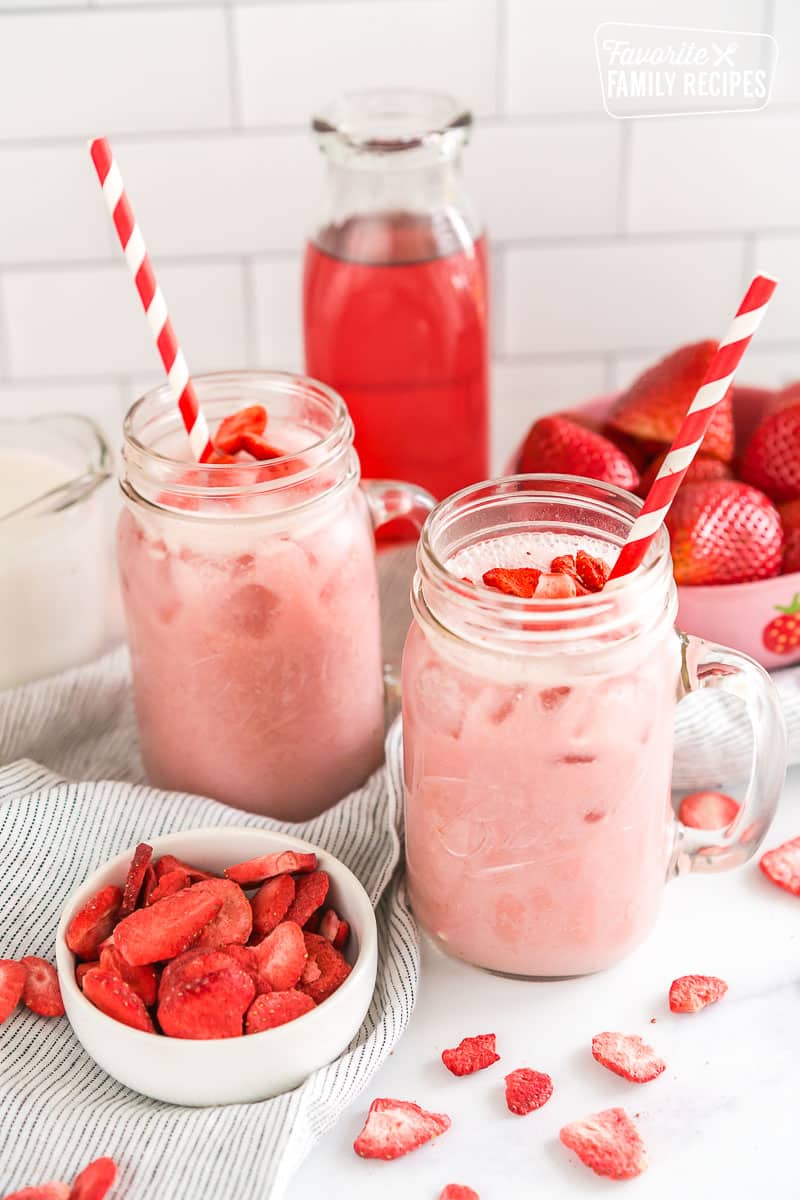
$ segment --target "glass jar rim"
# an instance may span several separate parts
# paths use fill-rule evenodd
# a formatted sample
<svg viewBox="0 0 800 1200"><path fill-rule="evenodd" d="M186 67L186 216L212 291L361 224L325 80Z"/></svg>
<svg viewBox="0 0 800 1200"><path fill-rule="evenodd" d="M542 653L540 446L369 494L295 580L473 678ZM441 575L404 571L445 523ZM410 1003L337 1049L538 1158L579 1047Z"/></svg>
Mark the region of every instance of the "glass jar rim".
<svg viewBox="0 0 800 1200"><path fill-rule="evenodd" d="M330 386L299 373L257 369L244 369L212 372L193 376L193 381L207 416L236 399L236 408L263 401L269 411L268 396L291 400L311 399L327 414L326 429L301 447L267 460L237 461L233 463L204 463L163 453L143 439L142 426L164 419L154 436L184 435L181 418L168 381L145 392L130 408L123 422L123 494L133 493L137 500L154 507L166 507L175 516L193 520L202 515L181 505L157 503L160 492L189 501L214 499L224 502L233 496L292 495L292 508L308 506L322 495L309 496L301 486L327 469L337 469L329 491L358 476L357 464L352 464L353 423L342 397ZM252 512L244 517L263 517L265 513Z"/></svg>
<svg viewBox="0 0 800 1200"><path fill-rule="evenodd" d="M483 633L497 638L493 648L524 649L526 643L553 644L566 636L587 642L630 623L631 608L650 603L654 624L661 614L654 600L661 592L661 612L669 613L672 624L678 608L666 530L662 525L643 563L635 571L594 594L557 599L540 597L526 598L505 594L478 582L463 579L449 569L443 559L457 552L458 545L443 556L436 542L455 521L515 497L522 501L546 500L579 501L582 508L604 513L628 530L644 502L623 488L581 477L555 474L516 474L474 484L446 498L428 515L417 546L417 570L412 591L412 603L416 616L431 620L444 634L483 645ZM456 632L441 614L447 608L465 618L464 627ZM474 532L467 544L473 544L491 537L490 525ZM625 539L605 531L604 540L622 545ZM599 531L586 524L585 535L596 538Z"/></svg>
<svg viewBox="0 0 800 1200"><path fill-rule="evenodd" d="M354 151L376 154L390 154L428 146L440 147L452 142L454 150L464 144L473 123L472 113L451 94L434 90L399 88L372 88L342 93L312 116L311 128L323 143L331 139Z"/></svg>

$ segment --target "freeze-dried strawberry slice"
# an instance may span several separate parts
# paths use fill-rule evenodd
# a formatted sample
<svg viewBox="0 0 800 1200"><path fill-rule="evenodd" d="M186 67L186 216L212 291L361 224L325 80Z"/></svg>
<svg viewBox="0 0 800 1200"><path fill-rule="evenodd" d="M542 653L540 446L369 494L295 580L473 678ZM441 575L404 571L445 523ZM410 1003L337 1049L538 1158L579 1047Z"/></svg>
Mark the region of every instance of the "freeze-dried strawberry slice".
<svg viewBox="0 0 800 1200"><path fill-rule="evenodd" d="M218 898L221 902L220 912L204 927L195 944L199 947L219 948L232 943L245 944L249 938L252 928L252 910L249 901L239 885L230 880L215 879L194 884L191 891L196 894L203 894Z"/></svg>
<svg viewBox="0 0 800 1200"><path fill-rule="evenodd" d="M519 1068L505 1077L506 1103L509 1111L517 1115L526 1115L542 1107L551 1098L553 1091L553 1083L550 1075L527 1068Z"/></svg>
<svg viewBox="0 0 800 1200"><path fill-rule="evenodd" d="M221 952L232 958L252 979L256 987L256 995L261 994L262 990L267 991L271 990L268 984L259 976L257 959L251 947L236 943L221 947Z"/></svg>
<svg viewBox="0 0 800 1200"><path fill-rule="evenodd" d="M721 792L701 791L684 796L680 803L678 815L679 819L684 825L695 828L710 830L724 829L731 824L738 814L740 806L733 798Z"/></svg>
<svg viewBox="0 0 800 1200"><path fill-rule="evenodd" d="M550 566L550 573L562 573L570 575L577 578L576 556L569 554L557 556L552 560Z"/></svg>
<svg viewBox="0 0 800 1200"><path fill-rule="evenodd" d="M117 973L140 998L147 1007L155 1003L158 987L158 975L156 970L152 965L134 966L129 965L114 946L109 946L100 951L99 968Z"/></svg>
<svg viewBox="0 0 800 1200"><path fill-rule="evenodd" d="M114 1160L109 1157L103 1157L95 1160L87 1165L75 1179L68 1200L103 1200L115 1182L117 1170Z"/></svg>
<svg viewBox="0 0 800 1200"><path fill-rule="evenodd" d="M160 880L168 872L179 869L185 872L189 877L192 883L213 879L219 877L212 873L205 871L170 854L165 854L159 859L156 865L156 872Z"/></svg>
<svg viewBox="0 0 800 1200"><path fill-rule="evenodd" d="M782 844L764 854L759 861L760 869L773 883L796 896L800 895L800 836Z"/></svg>
<svg viewBox="0 0 800 1200"><path fill-rule="evenodd" d="M110 885L98 892L81 908L71 921L66 932L66 939L69 949L79 958L89 960L97 958L100 944L112 933L118 920L123 894L120 888Z"/></svg>
<svg viewBox="0 0 800 1200"><path fill-rule="evenodd" d="M227 454L235 454L243 448L242 443L244 435L249 434L262 435L267 425L267 411L262 405L252 405L244 408L235 413L228 416L221 422L213 438L213 442L216 449Z"/></svg>
<svg viewBox="0 0 800 1200"><path fill-rule="evenodd" d="M479 1194L473 1189L467 1185L455 1184L447 1184L440 1194L439 1200L480 1200Z"/></svg>
<svg viewBox="0 0 800 1200"><path fill-rule="evenodd" d="M616 1032L604 1032L592 1037L592 1054L596 1061L611 1071L631 1082L642 1083L653 1080L666 1069L666 1063L638 1035L627 1035Z"/></svg>
<svg viewBox="0 0 800 1200"><path fill-rule="evenodd" d="M321 972L318 978L302 979L298 986L319 1004L333 994L349 975L352 969L339 951L326 939L317 934L305 931L304 936L305 946L310 962L314 962Z"/></svg>
<svg viewBox="0 0 800 1200"><path fill-rule="evenodd" d="M329 940L336 949L341 949L346 943L349 936L349 924L345 921L341 920L333 909L328 909L323 915L319 927L319 934Z"/></svg>
<svg viewBox="0 0 800 1200"><path fill-rule="evenodd" d="M322 972L320 967L314 958L308 958L304 967L300 982L302 984L314 983L321 978Z"/></svg>
<svg viewBox="0 0 800 1200"><path fill-rule="evenodd" d="M140 893L138 907L146 907L151 901L152 894L156 887L158 882L158 878L154 867L151 863L146 869L141 891Z"/></svg>
<svg viewBox="0 0 800 1200"><path fill-rule="evenodd" d="M242 886L259 885L270 878L289 873L305 873L314 871L317 866L316 854L290 851L269 854L228 867L224 872L225 876Z"/></svg>
<svg viewBox="0 0 800 1200"><path fill-rule="evenodd" d="M221 908L221 900L215 895L197 893L193 886L146 908L136 910L117 925L114 934L114 943L127 962L134 966L170 959L193 945L202 930Z"/></svg>
<svg viewBox="0 0 800 1200"><path fill-rule="evenodd" d="M542 572L534 568L510 568L496 567L485 572L482 577L483 584L505 594L525 598L533 598Z"/></svg>
<svg viewBox="0 0 800 1200"><path fill-rule="evenodd" d="M496 1034L486 1034L462 1039L457 1048L443 1050L441 1060L450 1072L458 1076L464 1076L489 1067L501 1057L496 1052Z"/></svg>
<svg viewBox="0 0 800 1200"><path fill-rule="evenodd" d="M242 436L241 449L252 456L255 460L264 461L282 457L285 453L267 441L264 437L259 434L247 432Z"/></svg>
<svg viewBox="0 0 800 1200"><path fill-rule="evenodd" d="M22 997L26 980L26 971L23 964L9 959L0 959L0 1025L4 1022L16 1008Z"/></svg>
<svg viewBox="0 0 800 1200"><path fill-rule="evenodd" d="M120 919L127 915L135 910L147 869L152 856L152 847L145 843L140 843L136 848L128 871L123 891L122 903L119 912Z"/></svg>
<svg viewBox="0 0 800 1200"><path fill-rule="evenodd" d="M111 1018L132 1028L150 1033L155 1032L151 1019L140 996L114 971L106 970L101 967L88 972L83 979L83 993L94 1006Z"/></svg>
<svg viewBox="0 0 800 1200"><path fill-rule="evenodd" d="M293 988L300 980L306 961L306 947L302 931L299 925L293 921L285 920L257 946L252 948L258 967L259 976L266 980L272 990L281 991Z"/></svg>
<svg viewBox="0 0 800 1200"><path fill-rule="evenodd" d="M598 592L604 589L610 573L610 567L604 562L581 549L576 552L576 568L579 581L589 592Z"/></svg>
<svg viewBox="0 0 800 1200"><path fill-rule="evenodd" d="M555 599L564 599L574 597L577 593L578 583L572 575L562 572L542 573L538 582L535 593L536 598Z"/></svg>
<svg viewBox="0 0 800 1200"><path fill-rule="evenodd" d="M159 1002L162 1002L169 991L180 985L197 980L213 972L230 968L236 960L225 951L203 948L188 950L177 956L165 965L159 982L158 995Z"/></svg>
<svg viewBox="0 0 800 1200"><path fill-rule="evenodd" d="M48 1017L62 1016L65 1011L55 967L49 962L38 956L27 956L20 959L26 973L22 997L23 1004L36 1014Z"/></svg>
<svg viewBox="0 0 800 1200"><path fill-rule="evenodd" d="M572 1122L561 1129L559 1135L562 1144L577 1155L580 1160L597 1174L616 1180L632 1178L642 1173L648 1165L646 1150L637 1129L623 1108L614 1107Z"/></svg>
<svg viewBox="0 0 800 1200"><path fill-rule="evenodd" d="M295 898L286 914L286 920L296 922L299 926L303 927L315 911L321 907L325 900L329 889L329 877L326 872L319 870L303 876L296 881L296 891Z"/></svg>
<svg viewBox="0 0 800 1200"><path fill-rule="evenodd" d="M372 1102L364 1125L354 1143L354 1150L359 1156L390 1161L396 1159L425 1144L448 1130L451 1123L448 1115L428 1112L415 1103L393 1099L379 1098Z"/></svg>
<svg viewBox="0 0 800 1200"><path fill-rule="evenodd" d="M243 1032L243 1019L255 995L255 985L249 974L231 958L228 965L216 970L201 970L204 964L198 959L166 988L162 985L159 992L158 1021L165 1035L186 1039L215 1039L241 1036ZM220 952L210 950L201 953L214 956Z"/></svg>
<svg viewBox="0 0 800 1200"><path fill-rule="evenodd" d="M287 874L268 879L260 888L251 901L253 925L253 931L264 936L272 932L285 916L295 897L296 889L294 878Z"/></svg>
<svg viewBox="0 0 800 1200"><path fill-rule="evenodd" d="M98 959L97 961L79 963L76 968L75 973L76 981L79 987L83 988L83 981L86 975L90 971L100 967L100 963Z"/></svg>
<svg viewBox="0 0 800 1200"><path fill-rule="evenodd" d="M728 989L727 983L719 977L696 975L689 975L675 979L670 986L669 995L669 1006L671 1011L677 1013L694 1013L717 1001L723 997Z"/></svg>
<svg viewBox="0 0 800 1200"><path fill-rule="evenodd" d="M289 1022L317 1007L310 996L295 989L290 989L256 996L247 1013L245 1028L246 1034L254 1034Z"/></svg>
<svg viewBox="0 0 800 1200"><path fill-rule="evenodd" d="M70 1200L70 1187L64 1182L50 1182L45 1184L21 1189L5 1196L3 1200Z"/></svg>
<svg viewBox="0 0 800 1200"><path fill-rule="evenodd" d="M184 868L180 866L162 873L150 894L148 904L152 905L191 886L191 878L189 874Z"/></svg>

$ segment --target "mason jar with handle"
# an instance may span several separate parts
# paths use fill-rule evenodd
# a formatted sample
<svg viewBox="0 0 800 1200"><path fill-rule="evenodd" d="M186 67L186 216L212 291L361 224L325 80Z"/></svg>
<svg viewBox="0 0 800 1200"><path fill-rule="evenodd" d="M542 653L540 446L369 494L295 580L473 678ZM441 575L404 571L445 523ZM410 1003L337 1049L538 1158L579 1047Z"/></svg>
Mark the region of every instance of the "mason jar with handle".
<svg viewBox="0 0 800 1200"><path fill-rule="evenodd" d="M305 253L304 326L306 369L341 392L355 422L356 444L365 476L407 478L441 498L488 475L488 313L486 237L461 181L461 154L471 131L472 115L450 95L389 88L345 94L313 118L312 129L329 168L323 210Z"/></svg>
<svg viewBox="0 0 800 1200"><path fill-rule="evenodd" d="M767 672L743 654L691 638L674 630L677 600L666 531L659 532L641 568L593 594L527 599L485 587L482 575L493 567L526 567L547 572L553 557L585 551L611 564L626 538L642 501L613 486L568 476L513 476L465 490L436 507L422 531L412 598L415 619L403 655L403 692L407 860L410 897L417 918L446 952L480 966L509 974L539 977L573 976L604 969L631 951L653 927L666 879L687 871L720 871L748 860L760 845L775 811L784 777L786 737L780 701ZM754 747L749 785L737 817L723 832L688 829L676 820L671 797L674 710L686 694L709 688L722 689L742 699L752 724Z"/></svg>
<svg viewBox="0 0 800 1200"><path fill-rule="evenodd" d="M268 412L268 437L280 455L270 460L201 465L191 462L179 412L166 385L147 394L132 407L125 421L121 487L125 502L118 533L118 556L131 655L135 703L142 754L150 781L161 787L197 793L284 820L300 821L317 814L360 785L382 760L384 721L382 664L372 512L377 522L401 515L420 526L434 502L423 490L395 481L360 483L351 419L339 395L319 382L289 373L240 371L198 376L193 380L212 435L223 418L247 406L262 405Z"/></svg>

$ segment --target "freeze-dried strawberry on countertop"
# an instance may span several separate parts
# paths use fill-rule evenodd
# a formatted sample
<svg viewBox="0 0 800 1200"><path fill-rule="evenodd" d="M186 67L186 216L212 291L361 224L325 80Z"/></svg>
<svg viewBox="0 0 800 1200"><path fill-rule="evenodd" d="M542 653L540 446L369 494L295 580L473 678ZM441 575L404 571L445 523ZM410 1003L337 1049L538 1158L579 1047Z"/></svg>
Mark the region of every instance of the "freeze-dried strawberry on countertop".
<svg viewBox="0 0 800 1200"><path fill-rule="evenodd" d="M361 1157L390 1161L403 1156L429 1142L449 1130L451 1122L447 1115L427 1111L414 1102L379 1097L372 1102L364 1125L354 1143L354 1151Z"/></svg>
<svg viewBox="0 0 800 1200"><path fill-rule="evenodd" d="M572 1122L560 1129L559 1138L565 1147L575 1153L582 1162L597 1174L615 1180L634 1178L647 1168L648 1162L646 1149L635 1125L623 1108L614 1107Z"/></svg>

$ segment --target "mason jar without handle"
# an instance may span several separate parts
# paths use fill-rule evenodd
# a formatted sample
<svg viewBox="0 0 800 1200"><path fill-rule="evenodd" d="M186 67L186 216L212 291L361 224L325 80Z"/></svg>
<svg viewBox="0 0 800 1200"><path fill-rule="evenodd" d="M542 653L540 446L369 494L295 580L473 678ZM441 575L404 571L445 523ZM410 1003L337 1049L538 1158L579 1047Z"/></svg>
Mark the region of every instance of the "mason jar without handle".
<svg viewBox="0 0 800 1200"><path fill-rule="evenodd" d="M516 476L465 490L436 507L422 531L412 598L415 619L406 642L402 672L408 881L415 916L446 952L491 970L533 977L573 976L604 969L627 954L647 935L656 918L665 879L689 870L718 871L745 861L755 853L774 815L784 777L786 738L780 702L768 674L745 655L675 633L677 599L666 532L662 529L641 569L595 594L565 599L520 599L483 586L482 573L494 565L547 567L553 556L583 548L613 562L642 503L616 487L563 476ZM721 686L744 700L755 739L750 782L738 816L725 831L688 830L676 821L671 798L674 705L692 690Z"/></svg>
<svg viewBox="0 0 800 1200"><path fill-rule="evenodd" d="M461 153L471 130L472 116L452 97L430 92L386 89L345 94L314 118L312 128L328 164L326 208L307 247L304 284L304 325L306 369L341 392L355 422L356 444L365 476L409 479L441 498L488 475L487 287L486 240L461 181Z"/></svg>
<svg viewBox="0 0 800 1200"><path fill-rule="evenodd" d="M118 557L131 653L134 695L141 749L148 776L156 786L200 794L284 820L301 821L319 813L361 784L383 759L383 683L373 524L400 515L420 525L434 502L423 491L392 480L360 486L359 463L352 445L352 423L339 395L312 379L275 372L225 372L194 378L198 395L212 432L225 416L256 403L267 408L269 440L284 453L273 460L200 465L188 461L188 445L179 412L166 385L150 392L135 404L125 419L122 484L125 507L118 530Z"/></svg>

